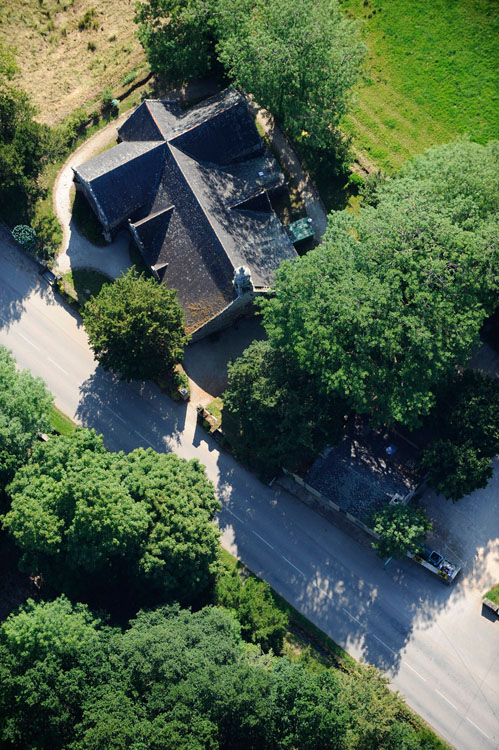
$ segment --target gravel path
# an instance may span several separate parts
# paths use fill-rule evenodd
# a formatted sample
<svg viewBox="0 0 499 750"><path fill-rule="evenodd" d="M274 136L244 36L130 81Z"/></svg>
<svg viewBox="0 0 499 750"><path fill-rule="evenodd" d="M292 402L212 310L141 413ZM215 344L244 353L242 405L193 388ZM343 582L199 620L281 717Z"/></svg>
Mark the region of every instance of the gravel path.
<svg viewBox="0 0 499 750"><path fill-rule="evenodd" d="M116 131L129 115L129 110L97 132L72 153L57 176L53 193L53 206L63 231L63 239L62 248L55 265L55 273L62 274L67 272L72 268L93 268L103 272L113 278L117 277L131 265L129 250L129 233L125 230L119 233L113 243L102 247L97 247L81 234L74 224L71 217L71 191L73 184L73 172L72 167L76 167L91 158L116 141Z"/></svg>

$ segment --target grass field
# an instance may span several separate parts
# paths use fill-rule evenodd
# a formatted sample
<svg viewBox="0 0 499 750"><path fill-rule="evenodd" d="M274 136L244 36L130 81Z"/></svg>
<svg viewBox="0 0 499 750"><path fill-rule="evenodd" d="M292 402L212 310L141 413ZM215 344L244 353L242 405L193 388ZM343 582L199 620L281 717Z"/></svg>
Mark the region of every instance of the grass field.
<svg viewBox="0 0 499 750"><path fill-rule="evenodd" d="M498 62L499 3L494 0L343 0L342 7L351 17L360 20L364 38L369 50L365 79L358 91L358 102L343 128L354 135L354 146L372 162L389 171L394 170L412 154L421 152L427 147L449 141L458 134L469 133L473 139L483 143L499 135Z"/></svg>
<svg viewBox="0 0 499 750"><path fill-rule="evenodd" d="M52 430L61 435L67 436L73 433L76 428L76 424L60 410L57 407L53 406L50 416L50 423Z"/></svg>
<svg viewBox="0 0 499 750"><path fill-rule="evenodd" d="M127 0L23 0L0 0L0 40L17 50L17 63L20 69L15 82L28 92L38 110L38 119L49 124L57 123L79 106L99 109L102 92L108 86L115 95L130 87L133 82L144 77L149 71L142 48L135 36L136 25L133 21L133 4Z"/></svg>
<svg viewBox="0 0 499 750"><path fill-rule="evenodd" d="M499 604L499 584L496 585L484 595L484 596L495 603L495 604Z"/></svg>

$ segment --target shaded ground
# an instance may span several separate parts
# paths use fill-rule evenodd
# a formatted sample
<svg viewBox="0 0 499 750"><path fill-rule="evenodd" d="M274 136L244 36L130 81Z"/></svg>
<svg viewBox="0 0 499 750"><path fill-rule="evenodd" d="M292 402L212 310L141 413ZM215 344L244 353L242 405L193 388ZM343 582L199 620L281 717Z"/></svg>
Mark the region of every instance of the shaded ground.
<svg viewBox="0 0 499 750"><path fill-rule="evenodd" d="M215 397L220 395L227 386L227 366L228 362L240 356L253 340L265 338L265 332L259 318L242 318L229 328L188 346L185 352L183 365L190 380L191 394L191 403L195 405L199 403L205 405Z"/></svg>

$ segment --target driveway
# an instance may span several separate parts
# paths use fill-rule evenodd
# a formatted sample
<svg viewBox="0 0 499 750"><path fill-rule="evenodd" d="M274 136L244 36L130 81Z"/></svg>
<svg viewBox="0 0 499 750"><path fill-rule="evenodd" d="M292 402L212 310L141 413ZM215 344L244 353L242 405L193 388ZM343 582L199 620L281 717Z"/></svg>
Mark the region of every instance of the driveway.
<svg viewBox="0 0 499 750"><path fill-rule="evenodd" d="M129 451L139 446L174 452L187 459L196 458L204 464L223 505L218 521L224 545L273 586L288 601L357 658L376 665L389 677L392 687L401 691L414 709L459 750L493 750L499 744L498 624L482 616L480 594L498 580L499 532L495 507L499 485L499 464L494 463L494 478L486 493L478 492L457 504L452 541L464 558L463 572L453 587L447 587L409 560L393 561L385 570L365 540L357 540L326 521L280 487L264 485L226 453L198 426L194 406L173 402L150 383L122 383L96 365L79 318L58 302L16 248L0 237L0 342L12 349L21 366L44 378L55 397L57 405L81 424L101 432L109 449ZM437 514L438 498L429 511Z"/></svg>
<svg viewBox="0 0 499 750"><path fill-rule="evenodd" d="M131 266L131 260L129 250L130 233L125 230L119 233L113 243L102 247L97 247L82 235L72 220L71 205L73 186L73 168L95 156L116 141L117 129L131 113L127 112L119 117L97 132L72 153L57 176L53 192L53 207L63 231L63 241L61 251L57 257L54 271L59 274L63 274L74 268L92 268L100 271L113 278L117 278Z"/></svg>

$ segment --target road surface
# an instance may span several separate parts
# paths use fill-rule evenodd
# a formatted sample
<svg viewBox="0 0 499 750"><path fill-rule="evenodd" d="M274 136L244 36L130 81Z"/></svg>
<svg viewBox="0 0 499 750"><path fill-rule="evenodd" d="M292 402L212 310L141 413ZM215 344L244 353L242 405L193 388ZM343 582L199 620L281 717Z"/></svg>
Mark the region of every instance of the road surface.
<svg viewBox="0 0 499 750"><path fill-rule="evenodd" d="M281 488L267 488L223 451L197 425L194 407L174 403L151 384L128 384L119 382L96 366L80 320L54 297L53 292L40 281L34 264L0 235L0 342L12 350L20 365L45 379L59 407L82 424L103 433L109 449L129 451L139 446L150 446L159 451L173 450L187 459L196 457L204 464L224 505L219 520L224 545L357 659L375 664L389 676L392 685L406 696L408 703L454 746L463 750L497 749L499 742L499 623L482 616L480 595L499 578L497 525L480 526L480 535L457 583L449 588L408 560L383 567L366 542L358 542L330 524ZM499 471L496 463L495 476L476 504L476 515L482 507L499 504ZM464 509L475 500L471 498L461 501Z"/></svg>

